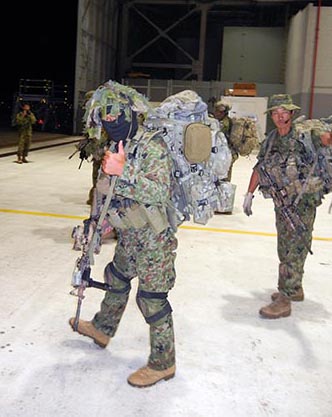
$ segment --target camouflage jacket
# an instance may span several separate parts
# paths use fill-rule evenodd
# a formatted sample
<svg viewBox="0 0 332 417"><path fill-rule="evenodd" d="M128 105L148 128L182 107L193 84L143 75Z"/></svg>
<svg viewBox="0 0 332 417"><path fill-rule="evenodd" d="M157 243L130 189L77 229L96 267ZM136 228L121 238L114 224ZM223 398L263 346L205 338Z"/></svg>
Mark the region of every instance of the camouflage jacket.
<svg viewBox="0 0 332 417"><path fill-rule="evenodd" d="M24 116L23 112L19 112L16 116L16 123L18 127L19 131L23 131L27 133L32 133L32 125L36 123L36 119L35 115L31 112L25 116Z"/></svg>
<svg viewBox="0 0 332 417"><path fill-rule="evenodd" d="M126 198L145 205L164 206L169 203L171 196L171 184L172 160L166 145L159 133L152 137L153 133L143 133L139 130L135 137L130 142L126 154L127 159L122 176L117 179L114 195L122 198ZM114 146L109 150L114 151Z"/></svg>

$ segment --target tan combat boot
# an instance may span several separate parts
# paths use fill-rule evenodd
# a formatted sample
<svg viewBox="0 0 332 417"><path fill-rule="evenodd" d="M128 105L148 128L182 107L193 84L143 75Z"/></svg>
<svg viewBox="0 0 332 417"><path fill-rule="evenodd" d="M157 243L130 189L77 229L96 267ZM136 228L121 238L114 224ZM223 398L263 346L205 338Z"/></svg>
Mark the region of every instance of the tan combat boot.
<svg viewBox="0 0 332 417"><path fill-rule="evenodd" d="M304 300L304 292L302 287L298 289L297 292L290 297L290 300L293 301L299 302ZM271 296L272 301L275 301L280 293L278 292L274 292Z"/></svg>
<svg viewBox="0 0 332 417"><path fill-rule="evenodd" d="M270 304L266 306L261 308L259 311L259 313L262 317L270 319L275 319L289 316L291 313L291 300L283 294L279 293L277 298Z"/></svg>
<svg viewBox="0 0 332 417"><path fill-rule="evenodd" d="M127 380L130 385L141 388L151 386L162 380L167 380L173 378L175 375L175 365L171 366L171 367L164 370L155 370L147 366L141 368L129 376Z"/></svg>
<svg viewBox="0 0 332 417"><path fill-rule="evenodd" d="M93 325L91 321L89 321L79 320L77 331L79 333L82 335L87 336L93 339L94 342L101 347L104 348L107 346L111 338L111 337L96 329ZM69 320L69 323L74 330L74 325L75 319L74 317Z"/></svg>

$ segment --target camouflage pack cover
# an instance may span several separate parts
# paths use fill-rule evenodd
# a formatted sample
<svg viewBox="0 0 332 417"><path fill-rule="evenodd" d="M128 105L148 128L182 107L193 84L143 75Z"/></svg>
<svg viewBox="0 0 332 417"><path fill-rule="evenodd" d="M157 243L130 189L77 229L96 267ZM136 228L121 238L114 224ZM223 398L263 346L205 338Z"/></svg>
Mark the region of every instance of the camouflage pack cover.
<svg viewBox="0 0 332 417"><path fill-rule="evenodd" d="M259 142L259 137L257 129L256 122L248 117L241 117L237 118L232 118L232 127L230 135L230 141L232 148L242 156L247 156L258 146Z"/></svg>
<svg viewBox="0 0 332 417"><path fill-rule="evenodd" d="M321 188L324 195L332 191L332 146L323 146L318 149L315 158L315 169L312 176L321 180ZM305 140L312 140L312 138L318 138L323 132L332 131L332 115L326 118L314 119L305 119L305 116L300 117L294 121L294 128L296 131L299 138Z"/></svg>

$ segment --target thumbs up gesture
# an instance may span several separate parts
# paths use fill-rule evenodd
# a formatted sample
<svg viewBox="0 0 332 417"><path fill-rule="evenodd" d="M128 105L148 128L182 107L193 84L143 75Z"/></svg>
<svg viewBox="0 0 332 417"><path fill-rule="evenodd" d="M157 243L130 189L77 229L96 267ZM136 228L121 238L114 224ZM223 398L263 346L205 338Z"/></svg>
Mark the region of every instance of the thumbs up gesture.
<svg viewBox="0 0 332 417"><path fill-rule="evenodd" d="M124 167L126 160L126 158L122 141L120 141L119 144L118 149L118 153L113 153L109 151L106 151L102 161L102 168L105 174L112 175L121 176L123 172Z"/></svg>

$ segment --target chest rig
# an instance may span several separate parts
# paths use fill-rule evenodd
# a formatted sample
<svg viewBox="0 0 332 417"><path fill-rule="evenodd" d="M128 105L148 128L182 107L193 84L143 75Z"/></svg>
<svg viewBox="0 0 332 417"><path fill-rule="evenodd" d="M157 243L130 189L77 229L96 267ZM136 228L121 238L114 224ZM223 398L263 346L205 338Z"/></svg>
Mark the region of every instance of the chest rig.
<svg viewBox="0 0 332 417"><path fill-rule="evenodd" d="M259 166L263 166L270 174L277 189L286 191L290 204L292 204L299 194L311 193L316 191L313 186L313 170L315 162L315 149L309 135L299 135L292 129L288 135L281 137L275 129L268 138L265 144L265 153L258 165L259 172ZM270 198L269 187L263 176L260 179L260 188L265 198Z"/></svg>

